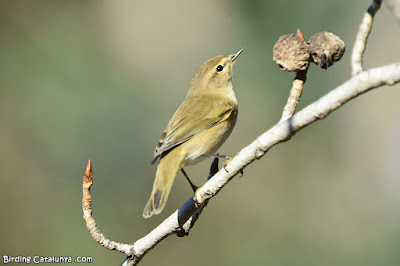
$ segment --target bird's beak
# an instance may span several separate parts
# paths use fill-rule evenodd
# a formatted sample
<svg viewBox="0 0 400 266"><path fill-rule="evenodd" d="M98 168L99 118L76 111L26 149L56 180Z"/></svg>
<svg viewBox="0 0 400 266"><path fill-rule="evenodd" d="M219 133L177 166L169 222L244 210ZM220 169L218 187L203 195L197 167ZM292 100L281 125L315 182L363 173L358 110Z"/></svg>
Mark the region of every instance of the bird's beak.
<svg viewBox="0 0 400 266"><path fill-rule="evenodd" d="M242 49L241 49L237 52L234 54L233 54L231 58L231 59L233 63L240 54L241 54L244 49L243 47Z"/></svg>

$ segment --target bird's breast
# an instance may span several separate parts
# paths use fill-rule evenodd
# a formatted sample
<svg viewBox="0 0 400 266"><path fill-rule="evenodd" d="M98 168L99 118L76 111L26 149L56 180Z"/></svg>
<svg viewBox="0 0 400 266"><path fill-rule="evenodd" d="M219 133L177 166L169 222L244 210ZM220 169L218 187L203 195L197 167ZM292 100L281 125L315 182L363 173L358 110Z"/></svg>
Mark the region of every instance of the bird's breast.
<svg viewBox="0 0 400 266"><path fill-rule="evenodd" d="M186 153L184 165L189 165L198 162L207 158L204 154L215 154L231 133L235 125L238 112L234 111L229 118L224 121L218 123L200 132L184 143L181 146L182 151Z"/></svg>

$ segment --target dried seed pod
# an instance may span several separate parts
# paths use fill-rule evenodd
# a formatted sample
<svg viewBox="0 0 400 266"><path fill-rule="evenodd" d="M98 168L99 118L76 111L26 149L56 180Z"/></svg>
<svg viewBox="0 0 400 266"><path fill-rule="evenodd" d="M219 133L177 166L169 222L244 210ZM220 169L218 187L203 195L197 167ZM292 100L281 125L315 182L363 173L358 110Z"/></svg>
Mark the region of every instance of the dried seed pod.
<svg viewBox="0 0 400 266"><path fill-rule="evenodd" d="M325 69L333 65L334 62L339 61L342 57L345 51L345 45L344 41L337 36L329 32L319 32L310 38L309 43L309 52L311 55L313 62L322 68Z"/></svg>
<svg viewBox="0 0 400 266"><path fill-rule="evenodd" d="M301 37L295 34L282 35L274 46L273 51L273 59L278 65L282 70L289 71L298 71L305 70L308 68L310 60L310 55L308 51L308 46Z"/></svg>

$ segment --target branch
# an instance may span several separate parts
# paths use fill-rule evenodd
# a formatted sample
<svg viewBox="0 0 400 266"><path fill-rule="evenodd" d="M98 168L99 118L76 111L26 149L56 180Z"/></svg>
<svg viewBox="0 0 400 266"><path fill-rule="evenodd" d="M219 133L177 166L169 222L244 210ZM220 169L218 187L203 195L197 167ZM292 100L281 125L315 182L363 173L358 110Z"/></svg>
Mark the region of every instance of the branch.
<svg viewBox="0 0 400 266"><path fill-rule="evenodd" d="M303 91L303 86L306 81L307 77L307 71L308 69L305 70L299 71L296 72L295 80L294 78L293 82L292 87L286 104L283 110L282 115L280 121L283 121L289 119L294 113Z"/></svg>
<svg viewBox="0 0 400 266"><path fill-rule="evenodd" d="M281 121L289 119L294 113L303 91L303 86L306 81L307 77L307 73L309 66L310 57L308 49L308 45L304 39L304 35L299 28L297 30L297 35L293 36L300 38L300 47L296 47L295 51L296 51L296 55L291 57L291 59L298 63L299 67L296 68L296 75L292 85L288 99L286 104L282 112ZM277 55L275 53L278 45L276 44L274 47L274 59ZM302 50L301 47L305 47L303 54L298 52ZM288 60L287 53L282 57ZM291 45L291 48L295 47Z"/></svg>
<svg viewBox="0 0 400 266"><path fill-rule="evenodd" d="M180 230L191 216L214 196L238 173L255 160L261 158L270 148L279 143L287 141L297 132L306 126L316 121L324 118L329 114L340 107L345 103L362 94L372 89L386 85L392 85L400 82L400 62L380 67L363 72L353 77L315 102L309 105L297 113L289 120L281 121L266 132L261 135L249 145L241 150L229 163L226 167L220 170L207 182L181 207L171 215L161 224L147 235L133 243L132 252L125 260L122 265L134 265L138 263L148 251L154 247L165 238L180 231Z"/></svg>
<svg viewBox="0 0 400 266"><path fill-rule="evenodd" d="M158 243L168 236L175 233L180 237L187 236L207 204L208 200L206 200L202 205L198 205L191 197L183 206L160 225L145 237L135 242L134 245L115 242L105 237L98 227L92 215L91 203L92 203L90 188L93 184L93 173L91 161L89 160L86 167L83 179L83 195L82 202L83 216L87 227L93 239L101 245L110 250L116 250L128 255L123 264L124 265L135 265L140 262L144 255ZM218 163L219 159L215 158L211 166L208 178L209 181L218 171ZM175 224L173 227L170 223Z"/></svg>
<svg viewBox="0 0 400 266"><path fill-rule="evenodd" d="M373 0L366 13L365 14L361 24L360 25L354 45L352 54L351 59L352 75L355 75L363 71L362 61L363 55L365 51L368 38L370 33L372 29L372 24L376 13L381 7L382 0Z"/></svg>
<svg viewBox="0 0 400 266"><path fill-rule="evenodd" d="M83 196L82 201L83 217L85 220L87 228L93 238L98 243L108 249L113 250L117 250L125 254L129 254L132 247L132 245L125 244L119 243L112 241L105 237L98 227L92 215L91 202L92 204L91 194L90 189L93 184L93 173L92 168L91 161L89 160L86 167L85 174L83 178Z"/></svg>
<svg viewBox="0 0 400 266"><path fill-rule="evenodd" d="M117 250L128 255L122 265L135 265L140 262L144 255L164 239L173 234L180 236L187 235L209 200L214 196L235 176L256 159L260 159L270 148L279 143L287 141L297 132L311 123L324 118L347 102L372 89L386 85L392 85L400 82L400 62L372 69L362 72L362 57L375 13L379 8L382 1L374 0L363 19L353 52L352 59L353 77L318 100L303 109L287 120L282 120L266 132L261 135L249 145L241 150L226 166L220 170L200 188L196 192L185 204L172 214L157 227L148 234L131 245L115 242L105 238L97 226L92 216L90 188L93 183L91 162L88 162L83 181L83 193L82 206L87 227L94 239L99 243L109 249ZM329 65L324 59L324 64L319 65L324 68ZM322 57L326 59L331 57Z"/></svg>

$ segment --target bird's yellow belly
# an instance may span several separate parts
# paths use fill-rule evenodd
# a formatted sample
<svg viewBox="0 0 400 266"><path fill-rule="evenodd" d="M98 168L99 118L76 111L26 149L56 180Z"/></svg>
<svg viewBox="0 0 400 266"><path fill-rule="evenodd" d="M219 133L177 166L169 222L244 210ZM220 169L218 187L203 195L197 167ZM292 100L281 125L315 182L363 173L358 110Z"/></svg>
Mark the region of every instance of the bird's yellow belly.
<svg viewBox="0 0 400 266"><path fill-rule="evenodd" d="M231 118L217 124L207 129L206 129L192 137L192 138L181 145L181 150L186 154L183 166L193 164L198 162L207 158L204 154L215 154L231 133L235 124L236 120L236 116Z"/></svg>

